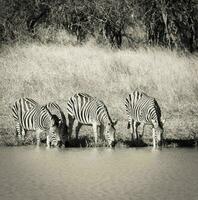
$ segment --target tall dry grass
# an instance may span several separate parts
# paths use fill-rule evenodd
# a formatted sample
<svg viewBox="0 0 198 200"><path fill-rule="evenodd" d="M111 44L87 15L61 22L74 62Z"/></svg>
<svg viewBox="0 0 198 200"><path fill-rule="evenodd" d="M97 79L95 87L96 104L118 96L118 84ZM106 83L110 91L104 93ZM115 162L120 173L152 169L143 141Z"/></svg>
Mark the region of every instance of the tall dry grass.
<svg viewBox="0 0 198 200"><path fill-rule="evenodd" d="M165 131L166 137L171 137L178 138L191 136L193 132L198 132L198 60L196 55L186 55L165 49L155 48L132 50L114 50L106 48L102 48L89 44L82 46L78 46L47 44L43 45L36 43L31 44L15 45L11 47L5 46L1 49L0 58L0 123L1 128L8 129L14 133L14 125L11 116L10 108L15 100L21 97L29 97L43 104L50 101L56 101L61 107L66 115L66 104L69 97L77 92L84 92L97 97L105 102L112 117L119 120L117 127L117 138L125 138L130 137L126 128L127 120L124 105L124 99L127 94L138 88L142 90L151 96L155 97L162 109L163 115L166 119ZM148 136L150 129L147 128ZM89 133L93 130L89 128Z"/></svg>

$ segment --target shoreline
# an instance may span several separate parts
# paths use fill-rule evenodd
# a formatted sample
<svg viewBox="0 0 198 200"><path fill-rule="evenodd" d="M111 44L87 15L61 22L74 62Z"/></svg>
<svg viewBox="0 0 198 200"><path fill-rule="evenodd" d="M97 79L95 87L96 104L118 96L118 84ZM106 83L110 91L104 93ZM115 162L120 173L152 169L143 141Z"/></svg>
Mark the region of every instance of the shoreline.
<svg viewBox="0 0 198 200"><path fill-rule="evenodd" d="M33 134L28 134L24 142L18 140L14 134L13 133L9 133L1 130L0 133L0 146L19 146L36 145L36 138L31 135ZM163 141L163 147L194 147L198 146L198 138L196 137L194 138L165 138ZM90 135L81 135L78 140L72 137L71 141L66 141L65 145L62 145L66 148L76 147L76 148L80 147L85 148L90 148L95 147L94 140L94 138ZM152 146L152 137L146 137L142 139L144 140L140 140L137 142L132 142L130 139L126 138L121 138L117 139L115 143L115 147L147 147ZM108 146L106 141L99 138L98 139L98 143L96 147L106 147ZM43 146L44 144L45 146L46 139L42 138L41 142Z"/></svg>

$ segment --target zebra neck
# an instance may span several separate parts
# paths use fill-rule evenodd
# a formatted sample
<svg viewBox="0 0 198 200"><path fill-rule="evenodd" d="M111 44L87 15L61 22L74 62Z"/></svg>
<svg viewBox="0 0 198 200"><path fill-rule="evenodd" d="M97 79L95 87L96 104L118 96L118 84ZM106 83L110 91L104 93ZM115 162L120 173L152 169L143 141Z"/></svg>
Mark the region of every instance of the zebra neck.
<svg viewBox="0 0 198 200"><path fill-rule="evenodd" d="M41 110L41 112L39 118L39 127L44 130L45 130L49 129L50 125L50 117L48 113L44 110Z"/></svg>
<svg viewBox="0 0 198 200"><path fill-rule="evenodd" d="M154 128L156 128L160 127L160 123L158 119L159 118L155 119L152 119L151 121L153 125Z"/></svg>
<svg viewBox="0 0 198 200"><path fill-rule="evenodd" d="M102 113L101 113L99 121L103 124L106 125L110 123L111 125L112 123L112 121L108 112L106 108L105 111L104 109Z"/></svg>
<svg viewBox="0 0 198 200"><path fill-rule="evenodd" d="M100 120L103 125L105 126L109 124L112 124L112 121L109 115L108 114L107 112L106 115L103 116L102 120Z"/></svg>

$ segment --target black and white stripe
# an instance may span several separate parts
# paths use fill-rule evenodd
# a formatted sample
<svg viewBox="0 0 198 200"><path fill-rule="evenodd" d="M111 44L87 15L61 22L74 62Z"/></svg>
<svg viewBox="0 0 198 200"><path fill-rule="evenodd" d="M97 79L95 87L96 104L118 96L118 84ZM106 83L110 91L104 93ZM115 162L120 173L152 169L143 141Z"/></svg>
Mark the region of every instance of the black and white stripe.
<svg viewBox="0 0 198 200"><path fill-rule="evenodd" d="M21 98L15 102L12 108L12 115L16 124L16 133L20 139L21 138L24 139L25 135L25 131L23 127L22 129L22 123L21 123L23 119L25 113L29 112L31 110L37 105L39 104L32 99L28 98Z"/></svg>
<svg viewBox="0 0 198 200"><path fill-rule="evenodd" d="M76 94L70 98L67 104L68 117L69 121L69 132L71 137L73 125L75 118L78 122L78 124L76 128L76 138L78 138L78 134L80 129L83 124L88 125L92 125L93 127L95 142L96 145L97 143L97 128L100 127L100 133L104 132L105 139L107 140L109 145L111 146L115 139L115 130L114 126L117 122L114 123L111 119L109 114L107 108L104 103L96 98L84 93L78 93Z"/></svg>
<svg viewBox="0 0 198 200"><path fill-rule="evenodd" d="M68 135L66 122L66 118L62 110L58 104L54 102L51 102L47 104L46 105L48 109L52 114L57 116L59 119L60 134L60 138L62 143L65 144L66 140L68 140Z"/></svg>
<svg viewBox="0 0 198 200"><path fill-rule="evenodd" d="M128 117L128 128L131 128L132 139L137 139L138 141L138 134L137 129L140 124L142 125L142 132L141 136L143 136L144 127L147 123L148 124L153 126L153 146L155 146L162 142L163 127L163 123L161 119L161 111L159 106L157 102L154 98L150 97L144 93L140 91L137 90L132 93L128 95L128 96L125 100L125 105Z"/></svg>
<svg viewBox="0 0 198 200"><path fill-rule="evenodd" d="M15 103L12 108L13 116L14 119L16 123L16 131L20 138L21 135L23 140L24 140L25 132L28 131L36 131L37 143L38 146L40 143L40 133L44 131L48 132L47 133L47 146L50 146L50 142L58 144L60 140L60 122L59 118L55 115L52 114L47 107L48 106L41 106L33 100L28 98L22 98L15 102ZM54 138L57 138L55 142ZM52 141L53 138L54 141Z"/></svg>

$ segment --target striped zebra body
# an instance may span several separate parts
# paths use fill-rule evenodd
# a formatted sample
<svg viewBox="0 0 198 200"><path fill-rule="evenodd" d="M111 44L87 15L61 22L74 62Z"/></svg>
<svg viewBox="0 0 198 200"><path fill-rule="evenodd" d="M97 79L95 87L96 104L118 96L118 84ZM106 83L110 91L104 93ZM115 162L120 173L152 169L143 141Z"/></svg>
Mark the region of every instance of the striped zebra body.
<svg viewBox="0 0 198 200"><path fill-rule="evenodd" d="M144 128L145 124L152 125L153 127L153 146L155 146L162 142L163 127L163 123L161 119L161 111L159 106L156 100L142 92L136 90L128 96L125 100L125 105L128 117L128 128L131 128L132 139L138 140L139 135L138 134L137 130L139 125L142 125L142 132L141 136L143 136Z"/></svg>
<svg viewBox="0 0 198 200"><path fill-rule="evenodd" d="M19 111L23 110L24 113L28 112L30 110L38 104L38 103L31 99L27 98L20 98L19 100L15 102L12 108L13 117L16 121L20 120L21 117L22 119L22 115L20 114L23 114Z"/></svg>
<svg viewBox="0 0 198 200"><path fill-rule="evenodd" d="M15 102L12 108L12 113L14 120L16 124L16 133L20 139L21 138L24 139L25 135L25 128L23 128L24 126L22 125L24 117L24 114L28 113L31 110L37 105L39 104L33 100L29 98L20 98L19 100Z"/></svg>
<svg viewBox="0 0 198 200"><path fill-rule="evenodd" d="M18 136L22 135L22 140L24 140L25 132L28 131L36 131L37 143L38 146L40 143L40 133L44 131L48 132L47 137L47 146L50 146L51 140L50 142L50 138L55 138L56 135L56 141L58 144L60 131L59 124L59 120L57 116L56 115L52 115L50 111L48 110L47 106L41 106L33 100L32 100L28 98L22 98L15 102L15 103L12 108L13 116L14 119L16 123L16 129Z"/></svg>
<svg viewBox="0 0 198 200"><path fill-rule="evenodd" d="M115 138L115 129L114 127L115 123L113 123L108 112L107 108L104 103L96 98L84 93L80 93L76 94L70 98L67 104L68 117L69 121L69 133L71 137L73 125L75 118L78 122L78 124L76 128L76 137L78 140L78 134L80 129L83 124L88 125L92 125L93 127L94 132L95 144L97 144L97 129L100 125L100 132L102 133L104 128L104 135L110 146L114 142Z"/></svg>

